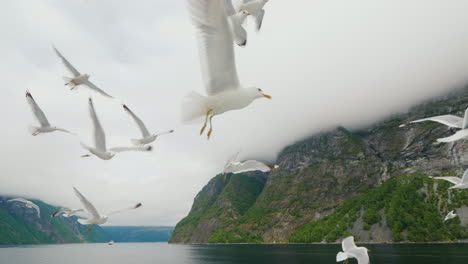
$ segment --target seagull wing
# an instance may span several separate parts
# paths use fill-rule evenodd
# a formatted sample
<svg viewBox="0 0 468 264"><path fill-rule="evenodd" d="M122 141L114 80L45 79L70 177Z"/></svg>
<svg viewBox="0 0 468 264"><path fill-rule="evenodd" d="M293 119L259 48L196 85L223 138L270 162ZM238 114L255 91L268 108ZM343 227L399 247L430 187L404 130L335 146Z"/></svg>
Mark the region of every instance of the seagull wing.
<svg viewBox="0 0 468 264"><path fill-rule="evenodd" d="M15 202L15 201L24 203L26 204L30 202L30 201L27 200L22 198L13 198L15 199L10 199L6 201L9 202Z"/></svg>
<svg viewBox="0 0 468 264"><path fill-rule="evenodd" d="M89 111L91 118L93 122L94 137L94 141L95 147L103 151L106 151L106 143L105 134L98 118L91 98L89 98Z"/></svg>
<svg viewBox="0 0 468 264"><path fill-rule="evenodd" d="M237 161L240 153L242 152L240 151L239 151L233 155L233 156L228 159L224 167L224 171L226 171L230 165Z"/></svg>
<svg viewBox="0 0 468 264"><path fill-rule="evenodd" d="M449 115L440 115L442 116L438 116L421 119L409 122L412 123L416 123L428 121L432 121L440 123L450 127L460 128L462 127L463 119L457 116Z"/></svg>
<svg viewBox="0 0 468 264"><path fill-rule="evenodd" d="M42 127L46 127L50 126L50 124L42 110L40 108L35 101L32 96L28 91L26 91L26 95L27 101L30 106L33 113L35 117Z"/></svg>
<svg viewBox="0 0 468 264"><path fill-rule="evenodd" d="M124 110L131 116L138 126L143 136L143 137L147 137L151 135L150 134L148 130L140 118L133 113L126 105L123 105Z"/></svg>
<svg viewBox="0 0 468 264"><path fill-rule="evenodd" d="M30 204L37 212L39 219L40 217L40 210L39 206L31 202L30 203Z"/></svg>
<svg viewBox="0 0 468 264"><path fill-rule="evenodd" d="M354 249L357 248L354 241L354 237L352 236L346 237L348 238L343 239L342 244L342 248L344 252L349 252L349 251Z"/></svg>
<svg viewBox="0 0 468 264"><path fill-rule="evenodd" d="M246 161L241 163L241 169L239 172L258 171L267 172L271 170L271 168L267 165L259 161L253 160L248 160Z"/></svg>
<svg viewBox="0 0 468 264"><path fill-rule="evenodd" d="M468 129L463 129L458 131L454 134L453 135L448 137L442 138L437 139L438 142L442 142L446 143L449 142L453 142L464 138L468 136Z"/></svg>
<svg viewBox="0 0 468 264"><path fill-rule="evenodd" d="M75 194L79 199L85 208L93 217L94 218L100 218L100 215L94 206L74 187L73 187Z"/></svg>
<svg viewBox="0 0 468 264"><path fill-rule="evenodd" d="M354 255L352 256L357 259L358 263L359 264L369 264L369 258L367 248L363 247L355 247L349 251L350 255Z"/></svg>
<svg viewBox="0 0 468 264"><path fill-rule="evenodd" d="M468 170L465 170L465 171L462 178L462 183L464 184L468 184Z"/></svg>
<svg viewBox="0 0 468 264"><path fill-rule="evenodd" d="M65 66L70 72L74 77L77 77L81 75L78 70L76 70L66 58L54 47L55 48L53 48L55 52L60 58Z"/></svg>
<svg viewBox="0 0 468 264"><path fill-rule="evenodd" d="M441 180L445 180L450 182L454 184L460 184L462 181L463 180L457 177L451 176L447 176L449 177L433 177L433 179Z"/></svg>
<svg viewBox="0 0 468 264"><path fill-rule="evenodd" d="M206 91L208 95L214 95L227 90L239 89L239 82L236 68L232 34L228 22L223 0L188 0L188 8L194 25L197 31L197 36L201 69Z"/></svg>
<svg viewBox="0 0 468 264"><path fill-rule="evenodd" d="M152 146L133 146L129 147L116 147L108 149L112 152L116 152L117 153L121 152L136 151L150 151L152 150Z"/></svg>
<svg viewBox="0 0 468 264"><path fill-rule="evenodd" d="M85 85L91 89L92 90L104 96L109 98L113 98L112 96L108 94L88 80L87 79L84 83L84 85Z"/></svg>
<svg viewBox="0 0 468 264"><path fill-rule="evenodd" d="M260 10L253 15L255 19L256 27L257 31L261 31L260 30L262 26L263 20L265 14L265 10L263 9Z"/></svg>
<svg viewBox="0 0 468 264"><path fill-rule="evenodd" d="M142 203L139 203L135 205L130 207L119 210L112 212L111 212L105 215L109 215L108 216L117 214L128 211L135 209L136 209L142 206Z"/></svg>

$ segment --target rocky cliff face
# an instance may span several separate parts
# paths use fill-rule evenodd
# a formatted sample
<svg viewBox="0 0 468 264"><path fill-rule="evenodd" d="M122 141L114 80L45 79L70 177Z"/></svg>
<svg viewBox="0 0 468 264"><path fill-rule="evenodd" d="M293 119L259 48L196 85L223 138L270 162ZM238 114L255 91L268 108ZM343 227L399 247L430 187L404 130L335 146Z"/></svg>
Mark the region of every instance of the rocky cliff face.
<svg viewBox="0 0 468 264"><path fill-rule="evenodd" d="M260 193L249 197L249 202L241 210L235 205L236 198L222 194L230 189L232 193L243 193L246 187L230 181L238 175L229 175L225 181L220 174L210 181L196 197L191 212L176 227L170 242L179 243L233 242L309 242L325 240L331 242L336 236L319 236L312 227L305 236L297 235L321 219L332 219L348 201L367 201L367 196L370 191L379 188L390 179L402 175L429 175L452 174L461 175L468 165L468 145L464 139L454 143L438 143L435 139L452 135L457 130L432 122L428 122L408 125L400 128L400 124L425 117L446 114L462 116L468 105L468 87L440 99L428 102L413 108L407 114L393 117L359 131L350 131L341 127L331 131L317 135L287 147L279 155L277 161L280 167L258 181ZM362 220L369 207L364 204L352 206L356 212L347 210L342 216L349 217L352 212L354 221L336 235L355 234L363 240L373 241L418 240L415 236L408 237L410 230L398 228L389 223L385 211L392 207L388 204L380 204L380 208L373 208L371 212L378 210L378 222ZM416 195L410 198L419 201L422 195L432 195L438 204L446 204L437 208L437 218L443 217L449 208L460 205L461 223L466 227L466 207L468 200L467 191L451 194L456 196L457 203L451 204L446 189L431 189L433 193L428 193L426 185L426 190L407 189ZM466 237L466 228L451 237L449 230L439 237L442 239L460 239ZM397 187L405 190L405 180ZM405 203L395 198L399 202L393 202L395 206ZM426 182L427 186L434 182Z"/></svg>
<svg viewBox="0 0 468 264"><path fill-rule="evenodd" d="M60 216L52 219L51 215L59 208L54 207L38 200L30 200L40 207L41 214L39 219L35 209L25 208L22 203L16 202L7 202L9 198L0 196L0 244L31 244L54 243L71 243L94 242L105 242L109 240L105 232L98 226L94 227L92 231L88 233L85 232L87 227L78 223L76 217L65 218Z"/></svg>

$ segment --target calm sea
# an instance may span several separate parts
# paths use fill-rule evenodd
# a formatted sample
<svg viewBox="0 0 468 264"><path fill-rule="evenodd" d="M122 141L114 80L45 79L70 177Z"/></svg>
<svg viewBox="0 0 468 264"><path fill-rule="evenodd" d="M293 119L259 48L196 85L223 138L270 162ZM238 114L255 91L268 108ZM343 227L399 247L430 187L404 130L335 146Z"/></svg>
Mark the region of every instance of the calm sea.
<svg viewBox="0 0 468 264"><path fill-rule="evenodd" d="M56 245L0 247L0 263L5 264L119 264L127 263L132 264L216 264L220 263L225 264L261 264L330 263L335 263L335 256L340 249L340 245L171 245L164 243L117 243L113 245L101 244L78 244ZM370 250L371 263L386 264L429 264L433 263L456 264L468 264L468 244L439 244L437 245L366 245ZM354 260L349 263L356 263Z"/></svg>

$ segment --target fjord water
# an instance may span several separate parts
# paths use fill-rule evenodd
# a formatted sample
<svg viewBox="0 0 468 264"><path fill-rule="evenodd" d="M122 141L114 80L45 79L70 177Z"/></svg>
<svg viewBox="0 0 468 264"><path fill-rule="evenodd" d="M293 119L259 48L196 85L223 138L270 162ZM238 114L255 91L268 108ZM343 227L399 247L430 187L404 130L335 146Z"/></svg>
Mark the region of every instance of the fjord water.
<svg viewBox="0 0 468 264"><path fill-rule="evenodd" d="M171 245L164 243L117 243L113 245L101 244L78 244L56 245L24 246L0 247L0 263L29 264L94 264L154 264L158 263L167 264L262 264L336 263L335 256L340 249L340 245ZM365 245L370 249L371 263L388 264L430 264L434 263L455 264L468 264L468 244L432 244L386 245ZM350 263L356 263L353 259Z"/></svg>

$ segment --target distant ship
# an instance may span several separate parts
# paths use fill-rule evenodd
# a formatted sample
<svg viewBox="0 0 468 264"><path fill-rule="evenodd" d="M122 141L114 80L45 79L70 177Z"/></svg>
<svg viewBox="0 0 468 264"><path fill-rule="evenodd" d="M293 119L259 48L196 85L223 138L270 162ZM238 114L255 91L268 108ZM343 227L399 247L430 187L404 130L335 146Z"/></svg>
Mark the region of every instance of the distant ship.
<svg viewBox="0 0 468 264"><path fill-rule="evenodd" d="M108 242L108 245L114 245L115 242L112 240Z"/></svg>

